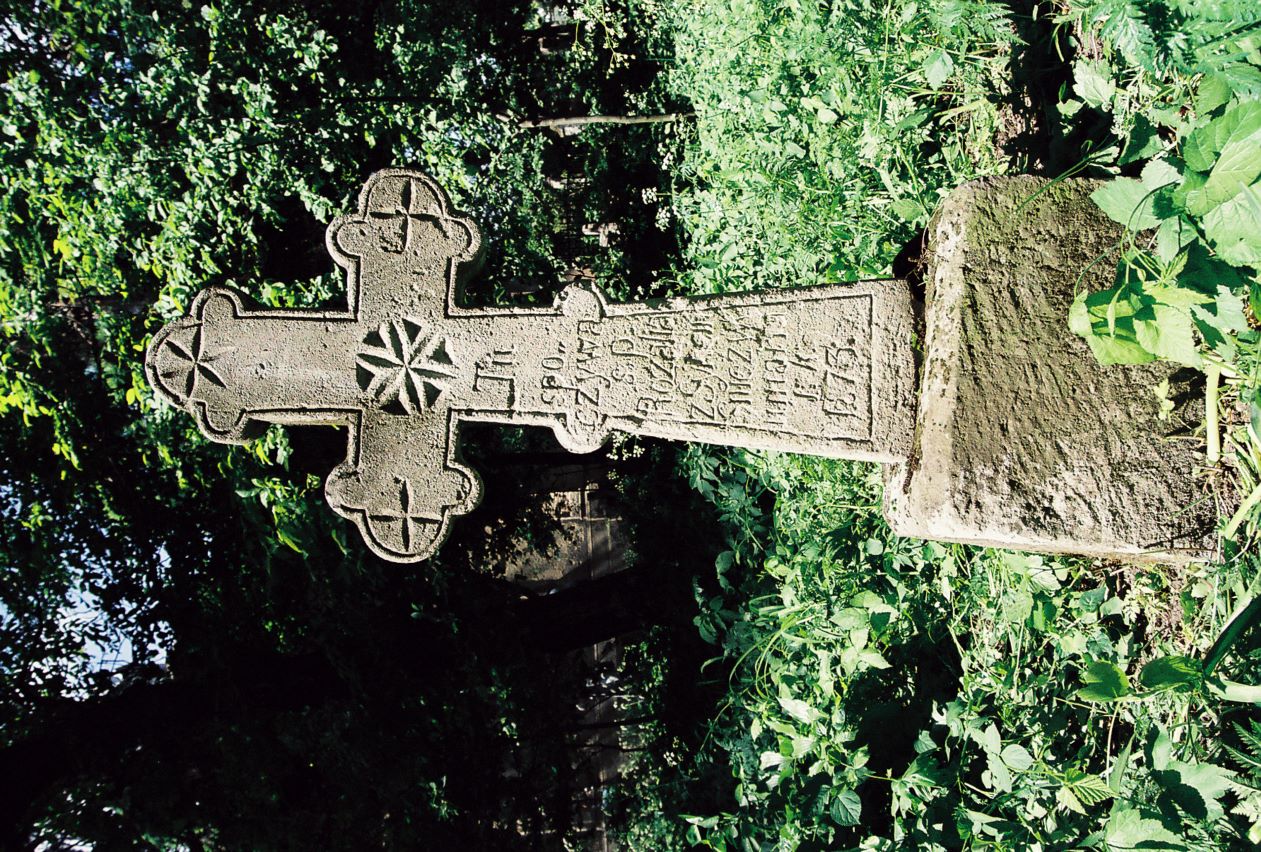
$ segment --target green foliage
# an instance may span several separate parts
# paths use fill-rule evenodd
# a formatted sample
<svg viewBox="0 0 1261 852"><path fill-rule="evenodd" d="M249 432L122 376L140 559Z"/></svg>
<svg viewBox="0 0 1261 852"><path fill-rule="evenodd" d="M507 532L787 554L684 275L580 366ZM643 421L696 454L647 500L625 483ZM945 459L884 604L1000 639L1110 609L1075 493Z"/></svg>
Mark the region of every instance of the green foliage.
<svg viewBox="0 0 1261 852"><path fill-rule="evenodd" d="M616 296L655 286L653 265L672 247L668 218L640 195L661 188L654 127L592 133L570 141L520 125L524 119L670 110L655 82L656 33L575 27L568 45L544 51L539 41L559 7L525 2L286 2L192 3L171 0L4 3L0 25L0 459L0 847L198 848L397 847L497 848L565 826L551 798L574 708L550 658L522 645L519 595L453 562L410 573L372 560L324 506L321 479L345 454L345 433L332 429L275 430L245 448L208 444L185 415L158 404L143 377L142 357L151 335L206 285L230 284L262 304L287 307L333 306L345 298L323 243L325 223L350 207L365 176L382 166L419 166L435 176L487 230L486 284L469 295L479 300L548 300L575 255L565 241L586 222L618 222L638 252L620 248L590 262ZM567 206L545 177L587 176L589 191ZM631 14L623 4L609 4L612 23Z"/></svg>
<svg viewBox="0 0 1261 852"><path fill-rule="evenodd" d="M989 141L998 121L996 106L986 95L1002 87L1003 57L1014 41L1001 4L968 0L926 4L864 0L826 4L762 2L758 0L707 0L668 7L678 60L669 77L673 90L691 101L697 116L688 136L673 201L689 238L680 277L690 292L719 292L769 286L796 286L882 275L907 237L924 225L944 189L976 175L1001 170L1001 160Z"/></svg>
<svg viewBox="0 0 1261 852"><path fill-rule="evenodd" d="M681 767L660 769L661 788L676 789L730 774L718 802L674 811L682 822L638 834L641 846L680 848L681 841L711 849L1241 849L1256 832L1257 797L1223 761L1225 719L1253 720L1258 658L1251 614L1257 565L1244 560L1174 571L897 540L879 518L880 474L871 467L824 460L693 448L684 455L683 472L717 510L728 537L711 583L697 586L697 629L716 654L705 670L726 695L703 743ZM732 1L681 6L670 15L679 47L671 84L697 104L696 131L688 141L675 201L689 242L680 282L697 292L878 275L951 184L1006 168L994 138L1011 116L996 105L1009 96L1012 51L1035 48L1012 34L1037 36L1037 22L987 3L776 5ZM1254 41L1229 15L1253 15L1252 6L1116 1L1066 7L1056 26L1083 47L1065 69L1056 137L1118 177L1095 194L1100 207L1131 230L1113 290L1081 297L1070 320L1104 360L1135 362L1161 357L1192 365L1219 364L1254 345L1246 324L1251 269L1204 220L1236 181L1256 179L1235 145L1252 89ZM1200 128L1204 160L1185 159L1185 141ZM1180 109L1194 95L1205 118Z"/></svg>
<svg viewBox="0 0 1261 852"><path fill-rule="evenodd" d="M1242 841L1253 829L1248 792L1220 761L1218 713L1251 719L1252 701L1232 705L1220 686L1227 678L1207 663L1226 660L1232 683L1254 682L1258 673L1250 615L1255 566L1202 566L1186 574L1134 567L1102 577L1097 563L897 540L879 519L879 472L869 466L768 454L695 450L684 459L685 469L726 520L730 548L717 558L716 590L698 591L700 628L719 654L708 669L725 683L727 697L688 770L664 771L663 784L681 783L680 776L713 779L716 767L730 767L730 800L710 811L683 811L690 841L714 849L883 848L1223 848Z"/></svg>

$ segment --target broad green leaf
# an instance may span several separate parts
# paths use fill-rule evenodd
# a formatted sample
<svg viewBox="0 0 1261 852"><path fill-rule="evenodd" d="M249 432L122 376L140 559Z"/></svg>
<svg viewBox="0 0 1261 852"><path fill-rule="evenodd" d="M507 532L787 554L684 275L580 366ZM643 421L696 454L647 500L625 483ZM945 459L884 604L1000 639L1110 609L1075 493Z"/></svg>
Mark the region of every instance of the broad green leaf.
<svg viewBox="0 0 1261 852"><path fill-rule="evenodd" d="M1121 156L1118 162L1123 165L1153 156L1161 152L1163 145L1157 133L1157 128L1143 115L1139 114L1135 118L1135 122L1124 145Z"/></svg>
<svg viewBox="0 0 1261 852"><path fill-rule="evenodd" d="M987 770L990 787L999 792L1010 792L1014 786L1014 780L1011 772L1003 762L997 753L989 753L987 757Z"/></svg>
<svg viewBox="0 0 1261 852"><path fill-rule="evenodd" d="M1216 152L1212 147L1212 138L1206 127L1193 132L1186 140L1183 145L1181 151L1182 156L1188 167L1196 172L1207 172L1211 170L1216 158Z"/></svg>
<svg viewBox="0 0 1261 852"><path fill-rule="evenodd" d="M890 668L890 664L878 651L869 648L861 651L858 656L858 659L869 667L876 669L885 669Z"/></svg>
<svg viewBox="0 0 1261 852"><path fill-rule="evenodd" d="M1140 181L1148 191L1158 190L1165 187L1179 183L1182 179L1182 174L1177 167L1166 159L1161 158L1151 160L1144 165L1140 175Z"/></svg>
<svg viewBox="0 0 1261 852"><path fill-rule="evenodd" d="M939 787L944 785L945 780L948 776L947 771L937 766L930 755L921 753L908 767L902 778L907 783L920 786Z"/></svg>
<svg viewBox="0 0 1261 852"><path fill-rule="evenodd" d="M988 754L996 755L999 754L1001 747L1001 736L996 725L991 724L980 733L978 742Z"/></svg>
<svg viewBox="0 0 1261 852"><path fill-rule="evenodd" d="M954 69L954 63L949 53L939 49L930 55L923 68L924 77L930 87L935 90L940 88L951 75Z"/></svg>
<svg viewBox="0 0 1261 852"><path fill-rule="evenodd" d="M1128 300L1115 299L1112 290L1096 293L1080 293L1069 309L1069 328L1076 334L1085 338L1097 360L1102 364L1132 364L1152 361L1157 357L1140 345L1135 335L1134 312Z"/></svg>
<svg viewBox="0 0 1261 852"><path fill-rule="evenodd" d="M1172 763L1172 743L1166 730L1161 726L1157 725L1150 729L1144 749L1144 753L1148 766L1154 770L1164 770Z"/></svg>
<svg viewBox="0 0 1261 852"><path fill-rule="evenodd" d="M1211 255L1202 242L1196 242L1189 247L1185 254L1185 262L1177 277L1177 284L1179 288L1200 293L1204 297L1199 300L1201 304L1207 304L1212 301L1219 300L1223 291L1232 295L1244 291L1247 280L1241 271ZM1224 307L1229 312L1230 306ZM1243 331L1242 326L1236 330Z"/></svg>
<svg viewBox="0 0 1261 852"><path fill-rule="evenodd" d="M1171 761L1168 768L1154 773L1164 789L1162 801L1176 803L1179 808L1199 820L1218 820L1225 814L1220 800L1233 787L1235 773L1210 763L1187 763L1179 761Z"/></svg>
<svg viewBox="0 0 1261 852"><path fill-rule="evenodd" d="M1184 308L1159 303L1153 303L1136 312L1134 316L1135 339L1145 350L1161 358L1192 367L1199 367L1201 360L1193 329L1192 317Z"/></svg>
<svg viewBox="0 0 1261 852"><path fill-rule="evenodd" d="M1167 656L1154 659L1147 663L1141 671L1139 679L1144 687L1154 690L1162 690L1193 686L1200 681L1200 663L1185 656Z"/></svg>
<svg viewBox="0 0 1261 852"><path fill-rule="evenodd" d="M1084 816L1087 812L1079 799L1075 796L1070 787L1062 786L1056 792L1056 801L1067 810Z"/></svg>
<svg viewBox="0 0 1261 852"><path fill-rule="evenodd" d="M1001 756L1003 762L1009 768L1015 771L1024 771L1030 768L1034 763L1034 759L1024 747L1018 744L1010 744L1002 749Z"/></svg>
<svg viewBox="0 0 1261 852"><path fill-rule="evenodd" d="M1210 693L1224 700L1240 703L1253 704L1261 704L1261 686L1241 683L1215 676L1209 679L1206 684Z"/></svg>
<svg viewBox="0 0 1261 852"><path fill-rule="evenodd" d="M1247 324L1242 296L1219 285L1217 298L1211 303L1193 306L1191 312L1197 330L1205 343L1224 357L1232 359L1236 356L1235 336L1247 330Z"/></svg>
<svg viewBox="0 0 1261 852"><path fill-rule="evenodd" d="M1261 133L1256 136L1229 143L1223 148L1217 161L1213 166L1204 188L1206 201L1211 204L1219 204L1232 198L1249 185L1261 174Z"/></svg>
<svg viewBox="0 0 1261 852"><path fill-rule="evenodd" d="M1132 808L1123 808L1112 813L1105 828L1105 839L1110 850L1184 850L1188 848L1179 837L1164 826L1160 820L1146 816L1145 812Z"/></svg>
<svg viewBox="0 0 1261 852"><path fill-rule="evenodd" d="M1171 196L1171 202L1175 211L1183 211L1193 216L1201 216L1211 208L1203 189L1207 179L1207 175L1197 171L1186 172L1182 184L1175 189Z"/></svg>
<svg viewBox="0 0 1261 852"><path fill-rule="evenodd" d="M1113 797L1113 792L1105 780L1099 776L1076 769L1071 768L1066 771L1063 783L1084 806L1092 806Z"/></svg>
<svg viewBox="0 0 1261 852"><path fill-rule="evenodd" d="M1239 102L1227 109L1223 115L1191 133L1183 147L1183 157L1188 166L1196 171L1209 171L1218 158L1218 154L1229 144L1246 140L1261 131L1261 101L1247 100Z"/></svg>
<svg viewBox="0 0 1261 852"><path fill-rule="evenodd" d="M1248 187L1232 198L1209 211L1202 219L1205 235L1219 258L1235 266L1261 266L1261 181Z"/></svg>
<svg viewBox="0 0 1261 852"><path fill-rule="evenodd" d="M808 725L817 721L821 714L814 707L802 700L780 696L779 701L780 705L789 716L798 721Z"/></svg>
<svg viewBox="0 0 1261 852"><path fill-rule="evenodd" d="M1184 215L1177 215L1163 220L1157 230L1154 254L1161 263L1170 264L1184 248L1198 239L1198 235L1193 227Z"/></svg>
<svg viewBox="0 0 1261 852"><path fill-rule="evenodd" d="M1116 93L1116 86L1110 78L1109 70L1105 64L1092 62L1087 60L1080 60L1074 63L1074 79L1073 90L1086 104L1097 109L1110 110L1112 101Z"/></svg>
<svg viewBox="0 0 1261 852"><path fill-rule="evenodd" d="M1160 219L1155 213L1154 192L1137 179L1121 177L1108 182L1092 193L1091 198L1101 210L1113 220L1133 230L1138 231L1154 227L1159 224Z"/></svg>
<svg viewBox="0 0 1261 852"><path fill-rule="evenodd" d="M1107 702L1114 701L1131 693L1128 679L1122 670L1113 663L1100 660L1090 664L1082 674L1083 686L1075 693L1079 699L1091 702Z"/></svg>
<svg viewBox="0 0 1261 852"><path fill-rule="evenodd" d="M816 738L812 736L806 736L794 735L790 737L791 748L791 752L790 756L795 759L800 758L810 752L816 742Z"/></svg>
<svg viewBox="0 0 1261 852"><path fill-rule="evenodd" d="M834 821L839 825L848 827L858 825L861 818L861 801L857 793L851 789L846 789L832 798L829 811Z"/></svg>
<svg viewBox="0 0 1261 852"><path fill-rule="evenodd" d="M1200 115L1205 116L1230 100L1232 93L1230 85L1221 74L1205 74L1198 85L1194 101L1194 109Z"/></svg>

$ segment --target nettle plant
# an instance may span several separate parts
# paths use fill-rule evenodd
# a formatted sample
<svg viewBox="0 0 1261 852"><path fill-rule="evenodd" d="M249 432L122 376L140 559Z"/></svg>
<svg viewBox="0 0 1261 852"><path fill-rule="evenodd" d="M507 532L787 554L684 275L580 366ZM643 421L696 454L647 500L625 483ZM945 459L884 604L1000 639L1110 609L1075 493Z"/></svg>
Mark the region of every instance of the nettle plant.
<svg viewBox="0 0 1261 852"><path fill-rule="evenodd" d="M1087 340L1102 363L1139 363L1160 358L1193 367L1229 365L1237 360L1236 336L1248 331L1244 301L1250 302L1255 316L1261 309L1261 99L1232 97L1224 83L1202 86L1195 105L1201 117L1177 144L1145 164L1139 178L1117 177L1098 189L1091 197L1109 217L1127 227L1113 288L1078 295L1069 318L1072 329Z"/></svg>
<svg viewBox="0 0 1261 852"><path fill-rule="evenodd" d="M1261 113L1261 8L1250 2L1191 3L1184 0L1073 0L1056 20L1060 33L1072 33L1075 53L1071 91L1064 91L1057 107L1068 128L1087 130L1097 142L1080 165L1139 172L1137 176L1115 177L1092 196L1102 210L1127 229L1113 287L1079 295L1069 321L1103 363L1134 363L1162 359L1209 371L1239 361L1239 336L1249 333L1244 304L1261 305ZM1094 132L1104 120L1111 125L1102 138Z"/></svg>

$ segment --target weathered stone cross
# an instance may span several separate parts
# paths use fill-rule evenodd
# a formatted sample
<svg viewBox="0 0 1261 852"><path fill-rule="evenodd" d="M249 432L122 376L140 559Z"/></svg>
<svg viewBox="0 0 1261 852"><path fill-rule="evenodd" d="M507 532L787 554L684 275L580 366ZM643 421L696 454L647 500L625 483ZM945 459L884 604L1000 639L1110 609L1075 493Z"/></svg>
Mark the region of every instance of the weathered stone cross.
<svg viewBox="0 0 1261 852"><path fill-rule="evenodd" d="M458 434L462 421L549 426L566 450L595 451L617 430L642 435L887 462L908 458L915 414L911 299L906 281L886 281L669 301L662 304L609 304L594 286L569 285L550 308L466 308L461 305L461 283L475 271L481 242L476 224L454 212L444 191L428 177L405 169L373 174L360 193L357 212L332 222L326 246L346 274L348 308L344 311L257 310L233 291L216 287L199 293L186 317L170 324L154 339L145 361L149 380L162 396L193 414L202 430L215 441L242 442L257 436L268 423L346 425L349 433L347 458L326 481L326 496L333 509L357 524L370 548L386 559L405 562L424 560L442 544L453 517L470 511L482 496L479 476L461 461Z"/></svg>

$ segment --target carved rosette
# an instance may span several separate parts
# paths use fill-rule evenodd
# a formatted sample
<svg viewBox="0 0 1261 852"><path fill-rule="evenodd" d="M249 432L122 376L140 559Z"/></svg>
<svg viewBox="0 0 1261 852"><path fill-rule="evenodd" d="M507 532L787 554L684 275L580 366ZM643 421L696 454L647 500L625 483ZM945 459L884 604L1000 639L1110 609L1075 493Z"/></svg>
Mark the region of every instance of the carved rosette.
<svg viewBox="0 0 1261 852"><path fill-rule="evenodd" d="M449 382L457 376L458 369L447 352L444 337L427 329L419 320L403 318L384 322L366 337L357 357L357 375L360 386L378 408L391 414L414 415L434 408Z"/></svg>

